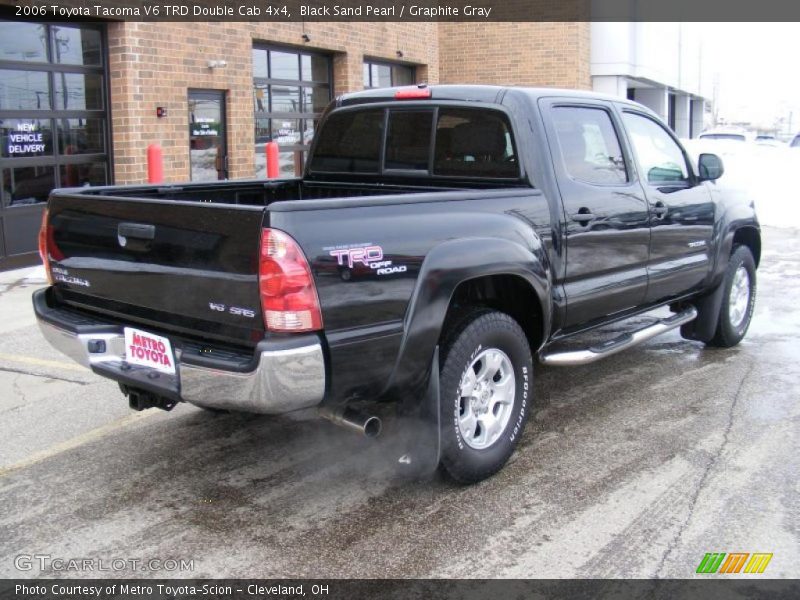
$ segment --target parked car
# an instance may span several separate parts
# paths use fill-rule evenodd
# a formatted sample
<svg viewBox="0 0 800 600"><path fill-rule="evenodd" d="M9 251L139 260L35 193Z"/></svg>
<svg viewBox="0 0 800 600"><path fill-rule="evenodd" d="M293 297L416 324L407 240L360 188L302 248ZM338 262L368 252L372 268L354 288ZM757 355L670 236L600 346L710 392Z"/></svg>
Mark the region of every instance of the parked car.
<svg viewBox="0 0 800 600"><path fill-rule="evenodd" d="M763 134L755 136L755 143L762 146L775 147L785 147L785 143L775 137L776 136Z"/></svg>
<svg viewBox="0 0 800 600"><path fill-rule="evenodd" d="M734 129L726 129L713 129L702 133L697 137L702 140L711 140L737 142L745 142L753 140L752 134L744 130Z"/></svg>
<svg viewBox="0 0 800 600"><path fill-rule="evenodd" d="M630 348L658 334L679 328L685 338L720 347L733 347L745 336L753 313L761 240L753 204L746 196L714 185L724 170L718 157L704 153L694 165L672 132L649 109L630 101L577 91L463 85L378 89L341 96L325 110L302 178L126 186L53 191L44 217L39 246L52 285L34 294L33 305L43 333L53 345L102 376L118 381L132 408L171 407L182 401L213 409L277 413L313 408L333 421L375 435L380 428L374 402L394 402L410 433L432 432L432 444L413 446L398 461L412 463L424 446L454 479L471 483L492 475L508 461L534 408L534 360L553 367L584 365ZM604 341L562 351L556 344L584 333L663 306L673 314Z"/></svg>

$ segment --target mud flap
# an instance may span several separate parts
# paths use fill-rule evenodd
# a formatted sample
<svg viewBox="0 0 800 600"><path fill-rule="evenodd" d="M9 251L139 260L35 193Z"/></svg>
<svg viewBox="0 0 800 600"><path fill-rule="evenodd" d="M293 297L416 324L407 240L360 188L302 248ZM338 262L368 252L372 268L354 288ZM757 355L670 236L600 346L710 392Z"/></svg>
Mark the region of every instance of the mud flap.
<svg viewBox="0 0 800 600"><path fill-rule="evenodd" d="M398 404L398 411L395 435L397 439L396 463L399 471L405 476L416 478L430 476L436 471L440 458L441 431L440 426L439 363L439 349L438 344L434 351L427 388L417 403L411 398Z"/></svg>
<svg viewBox="0 0 800 600"><path fill-rule="evenodd" d="M715 335L721 309L724 297L724 278L713 291L693 302L698 311L697 318L681 327L681 334L683 338L705 342L709 342Z"/></svg>

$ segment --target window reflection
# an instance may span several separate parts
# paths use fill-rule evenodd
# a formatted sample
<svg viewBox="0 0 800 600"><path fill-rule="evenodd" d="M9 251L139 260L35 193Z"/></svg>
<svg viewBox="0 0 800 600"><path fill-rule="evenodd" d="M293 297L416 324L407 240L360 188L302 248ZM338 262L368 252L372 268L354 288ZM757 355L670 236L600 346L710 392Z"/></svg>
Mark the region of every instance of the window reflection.
<svg viewBox="0 0 800 600"><path fill-rule="evenodd" d="M256 78L268 78L268 73L267 50L255 48L252 50L253 76Z"/></svg>
<svg viewBox="0 0 800 600"><path fill-rule="evenodd" d="M364 85L365 88L374 88L409 85L415 83L415 67L401 64L377 62L368 61L364 63L363 73Z"/></svg>
<svg viewBox="0 0 800 600"><path fill-rule="evenodd" d="M60 170L60 185L63 187L78 187L103 185L107 185L106 162L97 162L61 165Z"/></svg>
<svg viewBox="0 0 800 600"><path fill-rule="evenodd" d="M392 85L391 72L391 68L387 65L381 65L373 64L371 68L371 87L389 87Z"/></svg>
<svg viewBox="0 0 800 600"><path fill-rule="evenodd" d="M270 77L274 79L283 79L300 80L298 55L294 53L275 51L270 51Z"/></svg>
<svg viewBox="0 0 800 600"><path fill-rule="evenodd" d="M100 119L89 119L75 118L73 119L62 119L58 120L59 153L67 155L101 153L105 152L104 143L105 136L104 127L104 121Z"/></svg>
<svg viewBox="0 0 800 600"><path fill-rule="evenodd" d="M257 112L266 112L269 110L268 97L269 90L267 84L254 84L254 110Z"/></svg>
<svg viewBox="0 0 800 600"><path fill-rule="evenodd" d="M302 76L302 80L306 81L323 82L327 83L329 80L329 62L327 57L316 55L301 55Z"/></svg>
<svg viewBox="0 0 800 600"><path fill-rule="evenodd" d="M47 32L46 25L40 24L0 21L0 60L34 62L47 62Z"/></svg>
<svg viewBox="0 0 800 600"><path fill-rule="evenodd" d="M296 119L273 118L272 121L272 139L282 145L286 145L301 144L301 139L300 120Z"/></svg>
<svg viewBox="0 0 800 600"><path fill-rule="evenodd" d="M103 108L102 76L98 74L55 73L55 110L99 110Z"/></svg>
<svg viewBox="0 0 800 600"><path fill-rule="evenodd" d="M51 102L48 81L48 76L47 72L33 71L0 69L0 110L50 110Z"/></svg>
<svg viewBox="0 0 800 600"><path fill-rule="evenodd" d="M321 113L326 107L330 100L330 94L327 88L315 87L303 87L303 112Z"/></svg>
<svg viewBox="0 0 800 600"><path fill-rule="evenodd" d="M271 108L272 112L301 112L300 95L300 88L296 87L277 86L273 85L271 88Z"/></svg>
<svg viewBox="0 0 800 600"><path fill-rule="evenodd" d="M61 26L52 26L54 62L65 64L92 66L101 65L101 35L98 30Z"/></svg>
<svg viewBox="0 0 800 600"><path fill-rule="evenodd" d="M7 205L14 206L30 205L45 202L49 195L51 190L55 187L54 168L49 166L35 166L3 170L3 187Z"/></svg>

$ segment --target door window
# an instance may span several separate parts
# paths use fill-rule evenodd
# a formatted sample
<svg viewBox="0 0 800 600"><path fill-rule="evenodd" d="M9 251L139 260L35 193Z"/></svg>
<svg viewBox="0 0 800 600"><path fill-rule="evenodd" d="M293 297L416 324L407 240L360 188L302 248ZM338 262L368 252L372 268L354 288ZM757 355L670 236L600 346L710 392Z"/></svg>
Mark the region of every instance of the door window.
<svg viewBox="0 0 800 600"><path fill-rule="evenodd" d="M635 113L625 112L623 118L629 136L643 173L643 177L648 183L658 185L672 183L682 183L689 180L689 172L684 155L680 147L661 125L649 118Z"/></svg>
<svg viewBox="0 0 800 600"><path fill-rule="evenodd" d="M601 108L575 107L560 106L553 109L553 119L564 166L568 174L575 179L588 183L601 185L625 183L629 180L619 141L608 112Z"/></svg>
<svg viewBox="0 0 800 600"><path fill-rule="evenodd" d="M188 103L189 109L190 171L192 181L209 181L227 179L227 160L224 92L218 91L190 91Z"/></svg>

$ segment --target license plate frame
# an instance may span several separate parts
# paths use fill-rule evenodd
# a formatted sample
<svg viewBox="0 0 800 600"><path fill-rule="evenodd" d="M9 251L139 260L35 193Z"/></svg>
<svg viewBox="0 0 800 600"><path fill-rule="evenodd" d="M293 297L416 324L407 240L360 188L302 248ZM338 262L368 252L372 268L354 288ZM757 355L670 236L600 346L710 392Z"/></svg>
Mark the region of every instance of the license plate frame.
<svg viewBox="0 0 800 600"><path fill-rule="evenodd" d="M128 364L152 369L161 373L176 375L175 355L171 342L168 338L147 331L132 327L124 327L125 349L125 359Z"/></svg>

